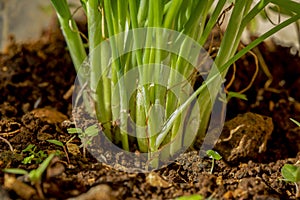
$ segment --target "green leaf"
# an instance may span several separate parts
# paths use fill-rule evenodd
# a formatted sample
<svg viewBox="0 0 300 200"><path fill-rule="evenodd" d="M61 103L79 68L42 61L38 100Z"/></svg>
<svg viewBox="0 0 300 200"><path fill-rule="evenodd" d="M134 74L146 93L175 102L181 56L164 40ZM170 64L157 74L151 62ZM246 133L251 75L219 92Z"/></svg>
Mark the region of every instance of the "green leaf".
<svg viewBox="0 0 300 200"><path fill-rule="evenodd" d="M290 118L290 120L296 124L296 125L300 127L300 122L299 122L294 119Z"/></svg>
<svg viewBox="0 0 300 200"><path fill-rule="evenodd" d="M60 23L62 31L66 40L67 45L75 68L78 71L82 63L85 59L86 58L86 54L80 34L78 28L69 8L67 0L51 0L51 2L57 14L58 19Z"/></svg>
<svg viewBox="0 0 300 200"><path fill-rule="evenodd" d="M300 8L299 3L291 0L284 0L286 1L278 0L271 0L272 3L280 7L280 8L284 8L284 9L289 11L292 12L296 13L298 16L300 13Z"/></svg>
<svg viewBox="0 0 300 200"><path fill-rule="evenodd" d="M236 98L244 100L248 100L246 95L245 94L241 94L237 92L235 92L229 91L228 94L228 98L227 96L228 99L232 98Z"/></svg>
<svg viewBox="0 0 300 200"><path fill-rule="evenodd" d="M300 167L298 166L297 166L290 164L286 164L282 167L281 172L282 176L283 176L285 181L289 182L293 182L295 183L300 181Z"/></svg>
<svg viewBox="0 0 300 200"><path fill-rule="evenodd" d="M207 150L206 153L209 157L210 155L210 158L212 158L216 160L218 160L222 159L222 156L218 153L215 151L211 150Z"/></svg>
<svg viewBox="0 0 300 200"><path fill-rule="evenodd" d="M30 155L30 156L24 158L22 162L24 164L30 164L34 158L35 156L34 155Z"/></svg>
<svg viewBox="0 0 300 200"><path fill-rule="evenodd" d="M46 141L61 147L64 147L64 144L61 142L57 140L46 140Z"/></svg>
<svg viewBox="0 0 300 200"><path fill-rule="evenodd" d="M184 196L176 198L176 200L200 200L204 199L202 195L194 194L196 195Z"/></svg>
<svg viewBox="0 0 300 200"><path fill-rule="evenodd" d="M75 133L82 134L83 133L82 129L78 128L68 128L67 130L69 134L74 134Z"/></svg>
<svg viewBox="0 0 300 200"><path fill-rule="evenodd" d="M34 150L35 145L31 144L30 144L23 150L21 151L24 152L33 152Z"/></svg>
<svg viewBox="0 0 300 200"><path fill-rule="evenodd" d="M97 125L91 125L93 126L89 126L89 127L84 130L86 131L84 131L87 136L94 136L98 134L98 129Z"/></svg>
<svg viewBox="0 0 300 200"><path fill-rule="evenodd" d="M20 174L25 175L29 173L26 171L27 170L16 168L10 168L8 169L3 169L2 171L6 173L16 174Z"/></svg>

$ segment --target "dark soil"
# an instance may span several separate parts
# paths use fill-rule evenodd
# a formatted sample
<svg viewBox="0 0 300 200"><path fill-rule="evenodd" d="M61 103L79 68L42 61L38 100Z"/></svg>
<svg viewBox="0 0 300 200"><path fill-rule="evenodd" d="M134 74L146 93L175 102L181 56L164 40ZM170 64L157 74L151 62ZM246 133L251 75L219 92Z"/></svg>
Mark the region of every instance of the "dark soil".
<svg viewBox="0 0 300 200"><path fill-rule="evenodd" d="M0 199L41 199L42 194L47 199L170 199L185 195L198 194L215 199L296 199L295 185L282 181L281 169L285 163L295 164L300 158L300 129L288 119L293 118L300 121L300 57L290 54L290 48L277 46L272 42L262 44L253 52L258 55L260 67L256 78L251 88L245 93L249 100L231 99L227 108L227 120L222 134L215 148L224 158L216 162L212 175L210 171L212 161L207 158L201 159L196 151L191 151L181 155L175 162L166 167L151 173L128 173L116 170L98 162L87 151L87 158L83 158L79 138L72 140L73 148L68 145L67 155L63 148L47 142L48 139L55 139L65 143L72 137L65 129L72 127L72 108L70 92L76 75L65 47L64 40L58 29L44 33L40 40L25 44L16 44L12 41L5 52L0 55L0 168L19 168L30 170L37 168L38 159L33 159L30 164L23 164L22 160L29 154L21 151L31 144L35 144L37 153L41 149L46 155L59 150L60 156L56 157L52 161L40 183L32 186L25 176L5 174L0 170ZM236 78L228 90L233 91L239 91L248 86L251 80L256 68L253 56L249 54L238 61ZM272 76L268 76L261 67L264 61ZM231 79L233 72L231 68L226 79Z"/></svg>

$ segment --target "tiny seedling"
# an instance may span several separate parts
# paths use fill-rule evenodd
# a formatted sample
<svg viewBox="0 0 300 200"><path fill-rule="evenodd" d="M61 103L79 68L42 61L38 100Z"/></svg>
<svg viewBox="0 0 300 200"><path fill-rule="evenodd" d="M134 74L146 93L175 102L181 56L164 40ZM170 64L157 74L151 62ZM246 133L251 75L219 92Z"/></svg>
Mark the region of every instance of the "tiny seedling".
<svg viewBox="0 0 300 200"><path fill-rule="evenodd" d="M214 164L215 160L219 160L222 159L222 156L218 153L215 151L211 150L207 150L206 153L212 160L212 164L210 172L212 174L214 168Z"/></svg>
<svg viewBox="0 0 300 200"><path fill-rule="evenodd" d="M41 162L48 156L43 152L45 151L40 150L37 152L36 153L36 148L38 147L34 146L36 145L30 144L23 150L22 149L22 153L27 153L30 155L26 157L25 157L22 162L24 164L31 164L33 160L36 164L42 163Z"/></svg>
<svg viewBox="0 0 300 200"><path fill-rule="evenodd" d="M23 169L15 168L3 169L2 171L6 173L8 173L24 175L31 181L31 184L35 186L37 190L38 194L40 198L44 199L44 194L43 196L42 190L40 185L42 178L42 176L45 171L49 165L55 154L52 153L43 161L37 169L34 169L29 172Z"/></svg>
<svg viewBox="0 0 300 200"><path fill-rule="evenodd" d="M300 186L300 166L290 164L286 164L282 167L281 172L282 176L284 177L283 181L294 183L296 188L296 196L297 198L300 197L299 184Z"/></svg>
<svg viewBox="0 0 300 200"><path fill-rule="evenodd" d="M82 145L79 146L82 147L83 147L83 153L84 159L86 156L86 149L89 144L90 144L94 137L98 135L98 129L97 125L94 125L90 126L83 131L81 128L71 128L67 129L67 130L69 134L73 134L77 133L79 138L81 139Z"/></svg>

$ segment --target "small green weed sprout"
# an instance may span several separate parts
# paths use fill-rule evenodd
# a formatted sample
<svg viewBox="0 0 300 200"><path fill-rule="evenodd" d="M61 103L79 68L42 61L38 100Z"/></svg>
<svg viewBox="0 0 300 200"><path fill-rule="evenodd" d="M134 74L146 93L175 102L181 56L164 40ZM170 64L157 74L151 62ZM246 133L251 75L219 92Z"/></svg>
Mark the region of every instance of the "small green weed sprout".
<svg viewBox="0 0 300 200"><path fill-rule="evenodd" d="M81 139L82 145L81 143L80 147L83 147L83 155L85 159L86 157L86 149L89 144L90 144L94 137L98 135L98 129L97 125L94 125L87 127L84 131L80 128L71 128L67 129L67 130L69 134L73 134L77 133L79 138Z"/></svg>
<svg viewBox="0 0 300 200"><path fill-rule="evenodd" d="M22 153L28 153L28 156L23 159L22 163L25 164L31 164L33 160L36 164L37 164L41 163L47 156L44 151L40 150L37 153L36 151L37 147L35 145L31 144L29 144L23 151L22 149Z"/></svg>
<svg viewBox="0 0 300 200"><path fill-rule="evenodd" d="M31 182L31 184L35 186L37 190L38 194L41 199L44 199L44 197L40 184L41 184L42 176L45 171L49 165L55 154L52 153L43 161L37 169L34 169L29 172L23 169L17 168L13 168L5 169L1 170L6 173L17 174L24 175L28 177L28 178Z"/></svg>
<svg viewBox="0 0 300 200"><path fill-rule="evenodd" d="M223 158L222 157L218 152L211 150L207 150L206 153L212 160L212 166L210 172L212 174L214 168L214 164L215 160L219 160Z"/></svg>
<svg viewBox="0 0 300 200"><path fill-rule="evenodd" d="M296 188L296 198L300 197L299 184L300 186L300 166L290 164L286 164L282 167L281 172L282 176L284 177L284 181L294 183Z"/></svg>

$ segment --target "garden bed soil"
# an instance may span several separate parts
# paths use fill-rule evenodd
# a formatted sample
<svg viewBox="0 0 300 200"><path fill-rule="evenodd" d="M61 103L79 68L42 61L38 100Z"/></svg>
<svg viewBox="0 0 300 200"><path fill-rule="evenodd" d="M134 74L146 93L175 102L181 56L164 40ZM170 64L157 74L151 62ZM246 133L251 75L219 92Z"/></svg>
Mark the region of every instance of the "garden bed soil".
<svg viewBox="0 0 300 200"><path fill-rule="evenodd" d="M192 150L182 155L173 163L159 170L149 173L129 173L120 171L99 162L87 152L87 157L83 158L79 139L75 138L72 142L75 146L72 151L68 148L68 159L63 148L45 141L49 139L55 139L66 143L72 136L67 133L67 128L72 127L72 97L70 92L76 75L59 28L51 31L46 31L38 41L22 44L11 43L0 56L0 137L0 169L9 168L19 168L30 170L37 168L38 164L33 160L31 164L23 164L22 160L28 155L21 151L31 144L35 144L37 153L40 149L45 153L49 154L56 151L60 151L60 156L53 159L50 166L40 182L40 188L45 199L125 199L129 200L138 199L173 199L180 196L194 194L202 194L205 198L220 199L296 199L295 186L282 180L281 169L285 163L295 164L300 159L300 129L288 119L293 118L300 121L300 58L296 55L290 55L290 48L278 46L272 41L260 45L254 52L258 57L260 66L265 63L270 74L260 67L256 78L252 86L246 93L248 101L237 99L231 99L227 107L227 120L222 134L215 148L219 153L223 155L223 159L216 161L212 175L210 171L212 161L208 158L200 158L197 152ZM0 171L0 199L40 199L37 188L29 183L23 176L7 174ZM228 90L232 91L240 91L250 83L256 68L253 55L248 54L236 63L237 71L234 82ZM233 75L231 68L227 77L228 81Z"/></svg>

